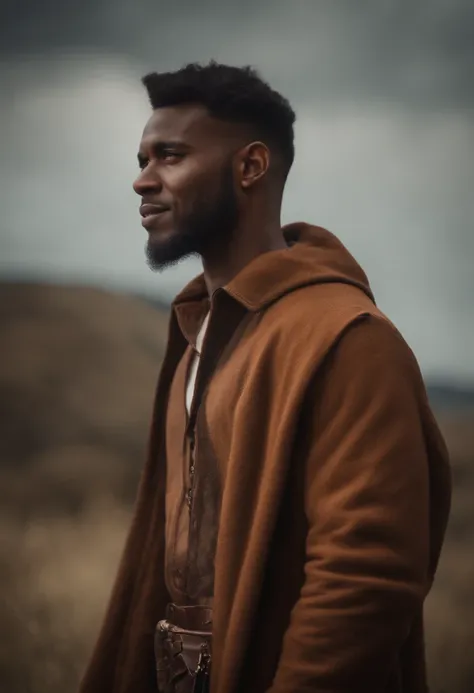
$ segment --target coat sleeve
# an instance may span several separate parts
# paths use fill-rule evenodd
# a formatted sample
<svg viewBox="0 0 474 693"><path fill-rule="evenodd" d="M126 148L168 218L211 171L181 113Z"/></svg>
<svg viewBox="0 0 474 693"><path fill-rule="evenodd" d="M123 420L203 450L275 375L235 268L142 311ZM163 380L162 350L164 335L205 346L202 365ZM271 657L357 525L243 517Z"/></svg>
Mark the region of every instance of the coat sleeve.
<svg viewBox="0 0 474 693"><path fill-rule="evenodd" d="M308 440L304 456L306 483L305 509L308 525L304 584L292 612L273 684L267 693L379 693L383 691L399 650L420 610L429 587L429 469L421 411L426 404L425 393L418 367L411 351L393 326L382 317L368 316L350 326L333 349L311 386L304 413Z"/></svg>

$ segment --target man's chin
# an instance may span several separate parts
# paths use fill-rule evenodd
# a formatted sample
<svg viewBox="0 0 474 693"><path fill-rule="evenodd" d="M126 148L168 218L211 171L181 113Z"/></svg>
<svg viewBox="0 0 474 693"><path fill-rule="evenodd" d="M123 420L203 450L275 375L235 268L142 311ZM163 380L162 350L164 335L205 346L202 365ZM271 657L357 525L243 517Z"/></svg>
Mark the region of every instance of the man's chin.
<svg viewBox="0 0 474 693"><path fill-rule="evenodd" d="M168 236L168 238L158 238L150 237L146 246L146 254L148 266L155 271L162 271L177 264L191 255L196 253L181 241L183 240L176 236Z"/></svg>

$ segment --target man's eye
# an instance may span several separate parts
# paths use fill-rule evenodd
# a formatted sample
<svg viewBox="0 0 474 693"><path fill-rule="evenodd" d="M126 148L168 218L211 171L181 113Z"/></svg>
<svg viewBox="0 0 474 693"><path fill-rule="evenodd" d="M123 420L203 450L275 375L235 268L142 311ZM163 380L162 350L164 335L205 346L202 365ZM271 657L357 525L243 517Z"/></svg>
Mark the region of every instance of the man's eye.
<svg viewBox="0 0 474 693"><path fill-rule="evenodd" d="M162 159L167 162L173 162L178 160L181 159L183 155L177 152L168 151L164 151L166 152L163 152Z"/></svg>
<svg viewBox="0 0 474 693"><path fill-rule="evenodd" d="M138 163L139 167L140 170L142 171L147 167L148 163L148 161L144 159L139 159Z"/></svg>

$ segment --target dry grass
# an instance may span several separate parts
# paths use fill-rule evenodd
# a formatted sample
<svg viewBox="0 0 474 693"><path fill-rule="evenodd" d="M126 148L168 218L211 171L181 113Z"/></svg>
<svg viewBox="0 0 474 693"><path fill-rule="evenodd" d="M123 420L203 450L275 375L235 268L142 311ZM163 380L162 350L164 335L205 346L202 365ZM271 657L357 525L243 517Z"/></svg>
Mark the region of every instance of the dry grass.
<svg viewBox="0 0 474 693"><path fill-rule="evenodd" d="M95 640L127 528L139 470L143 461L153 392L166 337L167 314L133 298L82 287L0 284L0 693L73 693Z"/></svg>
<svg viewBox="0 0 474 693"><path fill-rule="evenodd" d="M451 516L446 539L434 587L428 598L425 609L426 619L427 654L430 678L433 693L472 693L474 689L474 661L472 644L474 640L474 508L474 459L473 412L455 415L451 414L440 417L441 427L450 451L454 484Z"/></svg>
<svg viewBox="0 0 474 693"><path fill-rule="evenodd" d="M109 499L98 499L78 516L66 516L37 518L34 522L20 523L9 517L1 518L0 555L1 566L0 639L0 671L1 691L7 693L63 693L75 690L81 673L97 632L123 542L124 535L129 519L129 512Z"/></svg>
<svg viewBox="0 0 474 693"><path fill-rule="evenodd" d="M436 583L426 605L427 653L430 677L433 693L472 693L474 689L474 664L472 643L474 638L474 560L472 544L458 545L454 542L448 541L442 559Z"/></svg>

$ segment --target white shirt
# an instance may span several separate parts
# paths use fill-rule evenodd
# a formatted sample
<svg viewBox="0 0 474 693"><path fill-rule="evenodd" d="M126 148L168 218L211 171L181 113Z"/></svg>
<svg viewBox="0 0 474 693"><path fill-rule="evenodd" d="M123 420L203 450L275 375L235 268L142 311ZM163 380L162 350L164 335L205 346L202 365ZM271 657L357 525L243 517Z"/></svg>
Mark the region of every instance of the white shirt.
<svg viewBox="0 0 474 693"><path fill-rule="evenodd" d="M196 352L190 366L189 374L186 391L186 408L189 417L194 392L202 347L207 329L210 313L208 313L205 318L196 339Z"/></svg>

